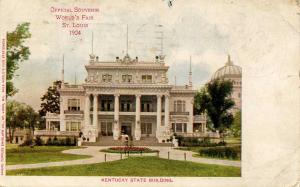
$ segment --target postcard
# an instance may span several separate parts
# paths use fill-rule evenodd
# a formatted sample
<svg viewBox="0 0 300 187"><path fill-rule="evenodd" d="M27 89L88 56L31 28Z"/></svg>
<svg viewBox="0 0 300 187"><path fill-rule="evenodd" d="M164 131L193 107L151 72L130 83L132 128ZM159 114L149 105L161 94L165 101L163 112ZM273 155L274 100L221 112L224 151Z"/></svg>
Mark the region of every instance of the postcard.
<svg viewBox="0 0 300 187"><path fill-rule="evenodd" d="M49 0L45 1L31 0L22 1L12 0L0 0L1 85L0 168L0 186L216 186L299 186L300 168L299 148L300 128L300 55L300 21L300 1L247 1L225 0L216 1L152 0L143 1L133 0Z"/></svg>

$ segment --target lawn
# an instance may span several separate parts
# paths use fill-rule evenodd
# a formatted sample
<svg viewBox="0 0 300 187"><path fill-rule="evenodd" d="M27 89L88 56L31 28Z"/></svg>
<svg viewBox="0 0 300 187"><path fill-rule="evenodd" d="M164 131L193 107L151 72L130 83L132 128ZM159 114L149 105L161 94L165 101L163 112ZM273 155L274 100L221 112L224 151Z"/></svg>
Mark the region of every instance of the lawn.
<svg viewBox="0 0 300 187"><path fill-rule="evenodd" d="M27 164L39 163L52 162L70 160L74 160L79 159L88 158L91 157L86 155L82 155L66 154L61 152L64 150L77 148L79 147L67 146L36 146L32 148L27 146L23 147L13 146L11 145L7 147L6 152L6 165Z"/></svg>
<svg viewBox="0 0 300 187"><path fill-rule="evenodd" d="M224 166L208 164L203 164L186 161L182 161L170 160L160 158L152 156L145 156L143 157L131 157L126 159L115 161L103 163L83 165L64 166L41 168L31 169L9 170L7 171L7 175L29 176L42 176L40 175L49 176L163 176L192 177L240 177L241 171L239 167Z"/></svg>

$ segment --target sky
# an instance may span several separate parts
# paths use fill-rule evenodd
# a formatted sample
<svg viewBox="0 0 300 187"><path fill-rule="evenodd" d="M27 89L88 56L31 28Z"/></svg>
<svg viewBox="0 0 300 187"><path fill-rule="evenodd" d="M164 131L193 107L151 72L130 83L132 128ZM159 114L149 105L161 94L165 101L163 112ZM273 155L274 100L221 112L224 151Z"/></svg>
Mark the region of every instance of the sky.
<svg viewBox="0 0 300 187"><path fill-rule="evenodd" d="M173 6L169 7L166 1L161 0L147 1L138 1L134 0L126 1L107 0L101 1L63 1L57 0L48 2L32 0L27 2L19 1L10 4L8 0L1 3L6 10L2 16L7 17L2 22L8 31L13 31L17 24L27 21L31 23L30 30L32 37L25 43L29 46L31 53L29 60L21 63L14 82L19 91L12 99L27 103L38 110L40 105L40 98L52 82L61 78L62 55L65 55L65 82L74 83L76 74L78 84L83 83L86 76L84 65L88 63L89 55L92 49L92 32L94 37L93 48L96 55L102 60L113 61L116 56L124 57L126 49L126 28L128 24L129 55L133 57L138 56L140 60L152 61L159 52L159 43L157 31L162 30L164 34L164 45L165 63L170 67L168 75L170 83L174 85L174 78L176 74L177 85L188 84L189 59L191 55L192 61L193 84L195 89L199 89L203 84L207 82L216 70L224 65L230 53L233 63L242 67L252 64L259 63L259 58L270 52L276 41L280 42L285 36L280 36L280 29L272 35L268 35L268 31L274 31L274 21L280 18L272 15L283 8L279 4L263 3L259 4L242 1L216 1L212 3L204 1L186 1L180 0L174 1ZM66 30L62 29L54 14L49 11L51 6L63 8L81 7L100 8L99 14L94 14L94 20L89 23L89 27L82 30L82 35L78 37L70 36ZM248 16L254 9L256 14ZM257 43L263 43L258 50ZM272 73L272 69L263 73ZM164 25L159 29L157 25ZM280 24L286 24L283 20ZM261 24L258 20L263 20Z"/></svg>

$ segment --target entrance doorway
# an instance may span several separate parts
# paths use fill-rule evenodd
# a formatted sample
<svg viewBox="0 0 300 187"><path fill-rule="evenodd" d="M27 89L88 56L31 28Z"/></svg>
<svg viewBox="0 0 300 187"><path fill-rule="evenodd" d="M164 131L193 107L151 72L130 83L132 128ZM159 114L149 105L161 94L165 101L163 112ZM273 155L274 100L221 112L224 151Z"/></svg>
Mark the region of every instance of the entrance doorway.
<svg viewBox="0 0 300 187"><path fill-rule="evenodd" d="M127 136L132 136L132 132L131 123L122 123L121 128L121 133L124 134L129 135Z"/></svg>

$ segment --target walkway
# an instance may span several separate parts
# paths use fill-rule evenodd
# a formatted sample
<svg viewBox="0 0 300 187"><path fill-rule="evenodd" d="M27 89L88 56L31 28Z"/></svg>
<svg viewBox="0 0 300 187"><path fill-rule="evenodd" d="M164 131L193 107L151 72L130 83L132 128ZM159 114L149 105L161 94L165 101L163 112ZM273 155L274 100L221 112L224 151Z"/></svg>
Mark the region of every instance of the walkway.
<svg viewBox="0 0 300 187"><path fill-rule="evenodd" d="M106 155L106 161L113 161L121 159L121 154L100 152L99 150L105 149L109 148L106 146L91 146L81 149L72 149L63 151L63 153L75 154L80 155L91 155L91 158L74 160L66 161L55 162L41 163L31 164L9 165L6 166L6 170L23 169L36 168L56 166L80 165L85 164L91 164L105 162L105 153ZM169 147L156 147L146 146L152 149L158 150L160 151L159 156L161 158L168 158L168 151L169 153L169 158L173 160L185 160L184 153L186 153L186 160L189 161L200 163L213 164L229 166L241 167L241 162L239 161L222 160L214 159L210 159L194 157L192 155L196 153L190 151L186 151L176 150ZM143 153L144 156L152 156L157 155L157 153ZM134 156L134 155L138 156L141 154L132 154L129 156ZM124 155L123 156L124 159Z"/></svg>

